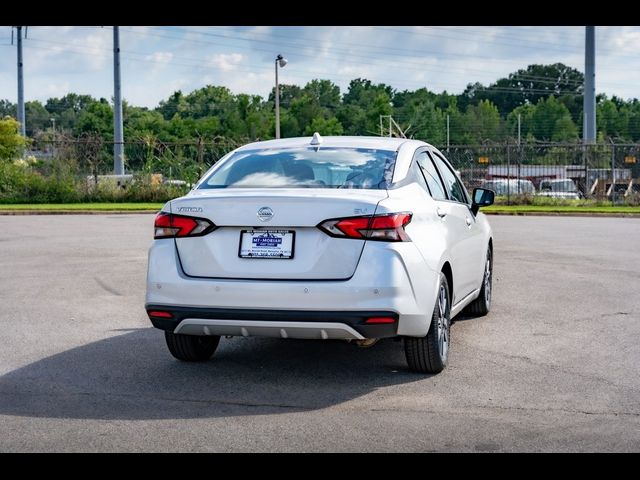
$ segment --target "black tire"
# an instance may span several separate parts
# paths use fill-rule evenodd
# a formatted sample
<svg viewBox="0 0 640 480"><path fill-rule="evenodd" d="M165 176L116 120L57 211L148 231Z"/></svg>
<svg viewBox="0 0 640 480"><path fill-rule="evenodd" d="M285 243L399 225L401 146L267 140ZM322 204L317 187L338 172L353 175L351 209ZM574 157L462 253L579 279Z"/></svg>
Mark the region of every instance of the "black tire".
<svg viewBox="0 0 640 480"><path fill-rule="evenodd" d="M190 362L204 361L209 360L216 350L220 340L220 336L204 336L177 334L169 331L165 331L165 338L167 346L171 354L177 359Z"/></svg>
<svg viewBox="0 0 640 480"><path fill-rule="evenodd" d="M471 303L465 308L464 313L465 315L478 317L483 316L489 313L491 304L493 267L492 269L493 260L492 249L488 246L487 253L487 258L483 275L482 286L478 298Z"/></svg>
<svg viewBox="0 0 640 480"><path fill-rule="evenodd" d="M440 284L429 330L426 336L421 338L405 337L404 341L406 358L410 370L419 373L440 373L447 365L450 342L450 296L448 284L445 274L440 273ZM446 305L442 306L443 300Z"/></svg>

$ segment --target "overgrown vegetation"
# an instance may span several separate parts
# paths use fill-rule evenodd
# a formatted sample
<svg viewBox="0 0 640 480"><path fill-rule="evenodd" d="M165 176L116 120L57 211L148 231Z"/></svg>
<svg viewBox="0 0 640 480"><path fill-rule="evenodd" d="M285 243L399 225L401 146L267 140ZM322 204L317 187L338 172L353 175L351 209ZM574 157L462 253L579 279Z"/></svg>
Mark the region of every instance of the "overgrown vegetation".
<svg viewBox="0 0 640 480"><path fill-rule="evenodd" d="M522 138L529 141L571 141L579 139L582 133L582 93L583 75L580 71L559 63L551 65L532 65L512 73L488 86L472 82L461 94L437 93L426 88L398 91L391 86L360 78L352 80L344 94L331 80L315 79L302 86L281 84L281 128L283 137L308 135L317 130L322 134L380 135L380 115L392 115L408 135L437 144L446 143L446 116L450 118L450 144L474 144L516 138L519 114ZM133 106L124 101L124 126L126 140L173 142L221 137L238 140L270 139L274 137L274 92L266 100L258 95L234 94L226 87L208 85L189 93L177 91L153 109ZM87 133L96 134L106 143L113 141L112 106L106 98L96 99L88 95L70 93L61 98L50 98L43 104L38 101L26 102L27 136L34 139L44 132L51 133L53 119L57 132L75 138ZM637 99L627 100L600 94L597 98L598 133L602 139L611 138L629 141L640 141L640 103ZM15 116L15 104L3 99L0 103L0 116Z"/></svg>
<svg viewBox="0 0 640 480"><path fill-rule="evenodd" d="M113 129L112 105L107 99L72 93L43 102L26 102L26 138L19 136L15 118L16 106L7 100L0 101L0 134L0 203L38 202L162 201L183 192L186 188L155 181L153 175L160 173L167 179L178 179L190 184L223 155L240 144L274 137L274 92L266 99L256 95L234 94L226 87L208 85L189 93L177 91L153 109L124 104L125 170L136 173L134 181L122 188L97 178L112 171ZM582 72L559 63L552 65L531 65L489 85L471 84L461 94L437 93L426 88L398 91L388 85L360 78L352 80L344 93L330 80L315 79L303 86L281 85L281 129L283 137L310 135L316 131L324 135L388 135L388 124L380 121L382 116L391 115L407 135L437 145L446 144L448 117L451 145L481 145L488 148L496 142L514 141L517 136L519 117L522 144L534 149L537 142L577 142L582 134ZM592 168L607 168L610 161L609 141L640 142L640 101L599 95L597 99L598 136L598 158L589 161ZM577 163L571 156L581 152L564 149L549 149L546 160L537 156L524 158L545 164ZM465 163L474 164L479 156L491 156L491 163L505 161L485 151L469 151ZM29 158L30 151L42 159Z"/></svg>

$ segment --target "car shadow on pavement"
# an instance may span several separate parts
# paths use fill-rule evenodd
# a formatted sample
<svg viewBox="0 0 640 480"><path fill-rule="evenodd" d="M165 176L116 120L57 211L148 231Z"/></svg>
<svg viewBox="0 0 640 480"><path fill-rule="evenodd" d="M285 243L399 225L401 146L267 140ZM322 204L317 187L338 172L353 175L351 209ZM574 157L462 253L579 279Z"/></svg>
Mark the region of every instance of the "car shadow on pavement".
<svg viewBox="0 0 640 480"><path fill-rule="evenodd" d="M217 352L211 360L203 363L183 363L172 358L166 348L162 332L150 327L116 334L112 337L65 351L17 369L0 377L0 415L87 419L171 419L284 413L320 409L352 400L384 387L423 380L427 377L407 371L402 344L391 340L384 340L369 348L359 348L342 341L317 341L244 338L222 339Z"/></svg>

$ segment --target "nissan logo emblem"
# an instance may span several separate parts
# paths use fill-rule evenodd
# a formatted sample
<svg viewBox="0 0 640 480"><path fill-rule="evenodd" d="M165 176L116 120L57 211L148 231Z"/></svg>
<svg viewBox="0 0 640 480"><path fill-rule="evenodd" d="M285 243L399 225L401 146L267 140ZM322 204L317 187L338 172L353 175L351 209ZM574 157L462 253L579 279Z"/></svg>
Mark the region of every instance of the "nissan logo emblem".
<svg viewBox="0 0 640 480"><path fill-rule="evenodd" d="M270 221L274 215L273 210L269 207L264 206L259 209L258 208L257 217L262 221Z"/></svg>

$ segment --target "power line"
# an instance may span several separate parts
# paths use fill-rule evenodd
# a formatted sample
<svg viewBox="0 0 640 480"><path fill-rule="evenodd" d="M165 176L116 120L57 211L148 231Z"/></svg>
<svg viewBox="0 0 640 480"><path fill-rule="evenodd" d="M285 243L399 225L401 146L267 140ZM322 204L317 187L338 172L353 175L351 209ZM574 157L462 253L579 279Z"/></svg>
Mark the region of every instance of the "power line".
<svg viewBox="0 0 640 480"><path fill-rule="evenodd" d="M422 72L429 71L441 72L443 68L447 70L460 71L464 72L473 71L479 72L483 74L492 73L485 70L466 68L446 67L431 68L431 64L424 65L424 62L412 62L394 59L394 62L404 66L403 68ZM149 35L163 38L167 38L199 44L209 44L219 46L228 46L217 42L210 42L202 40L192 39L148 32L140 32L136 30L126 29L129 32L142 35ZM547 77L537 76L524 73L514 75L511 81L525 81L534 80L538 83L544 83L555 84L558 79L554 79ZM229 38L228 36L195 30L163 29L172 31L177 30L190 33L196 33L200 35L207 35L220 36L232 41L255 41L255 39L239 38ZM253 51L253 50L266 51L272 53L272 49L263 49L247 46L233 45L234 48ZM564 79L564 83L576 85L576 87L582 83L576 80ZM359 57L367 58L380 59L379 55L373 57L369 55L359 55ZM370 62L363 62L353 61L349 63L355 63L372 66ZM299 53L298 56L316 58L316 55L308 55ZM281 42L260 42L263 43L270 43L281 45ZM612 83L605 83L602 85L609 86L615 85ZM309 72L323 75L326 72ZM406 66L408 65L419 65L419 67ZM439 84L435 82L428 82L437 85ZM84 27L87 28L99 28L97 27ZM309 48L308 44L303 48ZM298 47L299 44L292 44ZM201 61L200 59L191 59Z"/></svg>
<svg viewBox="0 0 640 480"><path fill-rule="evenodd" d="M196 62L194 63L181 63L173 60L163 61L159 61L147 58L150 54L126 50L122 50L122 58L136 61L161 65L169 65L206 70L214 66L211 62L207 65L203 65L205 61L192 57L172 57L178 59L184 59ZM560 95L577 95L574 91L559 90L555 89L529 88L525 87L487 87L483 86L476 89L478 91L490 91L494 92L546 94L553 93ZM339 78L349 80L353 80L353 76L342 75L336 74L326 75L327 71L315 71L292 68L287 68L288 77L302 78L306 79L308 75L323 75L326 79ZM104 57L108 57L110 55L95 53L95 50L105 50L108 48L92 47L77 47L76 45L58 41L37 39L29 39L36 42L49 42L73 46L74 50L68 49L64 52L83 55L87 53ZM406 78L392 78L388 80L395 80L415 85L421 87L426 87L430 83L432 86L443 85L442 83L434 82L427 82L407 80ZM236 67L235 70L253 73L257 70L272 70L267 66L257 66L250 68L240 67ZM61 50L55 47L35 46L29 48L34 48L58 51ZM293 76L290 72L294 72Z"/></svg>

